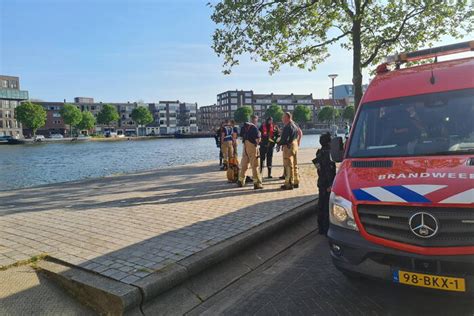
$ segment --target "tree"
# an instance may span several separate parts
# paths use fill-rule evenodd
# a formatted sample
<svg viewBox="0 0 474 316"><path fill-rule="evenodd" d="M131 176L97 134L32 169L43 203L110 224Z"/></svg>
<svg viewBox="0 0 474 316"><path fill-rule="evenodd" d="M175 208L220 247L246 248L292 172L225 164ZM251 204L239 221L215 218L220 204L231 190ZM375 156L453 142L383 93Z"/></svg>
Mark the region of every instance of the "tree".
<svg viewBox="0 0 474 316"><path fill-rule="evenodd" d="M131 116L133 120L134 121L139 125L141 126L149 124L153 121L153 117L149 109L143 106L140 106L132 110Z"/></svg>
<svg viewBox="0 0 474 316"><path fill-rule="evenodd" d="M81 115L81 120L79 124L76 126L81 130L90 130L95 127L96 121L96 120L94 116L91 112L87 111L83 111Z"/></svg>
<svg viewBox="0 0 474 316"><path fill-rule="evenodd" d="M109 104L105 104L100 111L97 116L97 122L104 125L109 126L111 122L113 122L118 121L120 117L117 111L116 107L113 107L115 106Z"/></svg>
<svg viewBox="0 0 474 316"><path fill-rule="evenodd" d="M253 113L253 109L249 106L242 106L235 111L234 116L234 120L238 123L243 123L248 121Z"/></svg>
<svg viewBox="0 0 474 316"><path fill-rule="evenodd" d="M144 126L152 122L153 122L153 117L149 109L144 106L138 106L138 107L132 110L131 116L133 120L137 123L139 127ZM140 129L138 135L140 136L145 135L140 133ZM181 118L178 118L178 122L179 120Z"/></svg>
<svg viewBox="0 0 474 316"><path fill-rule="evenodd" d="M273 104L266 110L265 115L268 119L268 117L272 117L274 122L281 122L283 117L284 113L282 109L279 105Z"/></svg>
<svg viewBox="0 0 474 316"><path fill-rule="evenodd" d="M329 123L339 116L339 112L334 108L330 106L325 106L319 111L318 115L318 119L319 121Z"/></svg>
<svg viewBox="0 0 474 316"><path fill-rule="evenodd" d="M311 0L301 1L279 0L244 0L234 1L222 0L215 5L209 4L214 10L211 18L217 25L213 38L212 48L224 61L224 73L230 73L231 68L239 63L238 57L248 53L254 61L259 59L270 64L270 73L277 71L284 64L314 71L317 65L329 58L328 48L335 44L352 51L354 97L356 108L362 96L362 69L381 61L382 57L398 51L410 51L429 45L447 35L462 39L464 34L470 34L474 28L474 16L472 8L466 0L454 1L397 1L345 0L325 1Z"/></svg>
<svg viewBox="0 0 474 316"><path fill-rule="evenodd" d="M24 125L22 126L32 129L33 135L37 135L36 134L37 129L44 126L46 122L46 118L47 116L46 112L42 106L27 101L21 104L15 108L15 116L18 121Z"/></svg>
<svg viewBox="0 0 474 316"><path fill-rule="evenodd" d="M354 106L346 106L343 111L342 114L343 119L347 121L352 122L354 118L355 114L355 111Z"/></svg>
<svg viewBox="0 0 474 316"><path fill-rule="evenodd" d="M70 126L70 136L72 136L72 131L73 127L77 127L77 125L81 122L82 116L81 111L75 105L69 104L63 104L65 105L61 108L60 113L64 121L64 123Z"/></svg>
<svg viewBox="0 0 474 316"><path fill-rule="evenodd" d="M311 120L312 116L312 112L311 109L306 106L302 105L297 105L293 113L293 119L301 125L304 126L305 123Z"/></svg>

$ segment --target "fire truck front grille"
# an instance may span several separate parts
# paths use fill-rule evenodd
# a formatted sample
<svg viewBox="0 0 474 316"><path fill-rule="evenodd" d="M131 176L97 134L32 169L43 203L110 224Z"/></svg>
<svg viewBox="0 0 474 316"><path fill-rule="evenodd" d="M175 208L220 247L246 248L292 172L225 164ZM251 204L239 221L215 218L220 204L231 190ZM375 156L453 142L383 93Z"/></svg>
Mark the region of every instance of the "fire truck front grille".
<svg viewBox="0 0 474 316"><path fill-rule="evenodd" d="M357 210L362 224L367 232L374 236L389 240L425 247L445 247L468 246L474 246L474 208L447 208L425 207L397 206L375 205L359 205ZM432 237L421 237L416 235L412 230L410 226L410 218L415 214L421 212L432 215L437 220L437 231ZM432 226L431 222L428 226Z"/></svg>

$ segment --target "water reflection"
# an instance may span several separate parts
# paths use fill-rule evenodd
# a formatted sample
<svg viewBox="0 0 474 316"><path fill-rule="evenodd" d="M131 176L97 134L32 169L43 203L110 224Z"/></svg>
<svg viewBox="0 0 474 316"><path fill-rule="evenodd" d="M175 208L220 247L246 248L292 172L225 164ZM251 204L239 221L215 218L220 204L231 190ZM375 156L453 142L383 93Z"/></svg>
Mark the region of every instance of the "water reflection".
<svg viewBox="0 0 474 316"><path fill-rule="evenodd" d="M67 143L24 145L13 146L7 145L0 146L0 190L5 190L51 183L64 182L97 177L155 169L162 167L173 166L218 159L218 151L212 138L200 138L198 139L165 139L141 141L101 142ZM317 147L319 135L307 135L303 138L302 147Z"/></svg>

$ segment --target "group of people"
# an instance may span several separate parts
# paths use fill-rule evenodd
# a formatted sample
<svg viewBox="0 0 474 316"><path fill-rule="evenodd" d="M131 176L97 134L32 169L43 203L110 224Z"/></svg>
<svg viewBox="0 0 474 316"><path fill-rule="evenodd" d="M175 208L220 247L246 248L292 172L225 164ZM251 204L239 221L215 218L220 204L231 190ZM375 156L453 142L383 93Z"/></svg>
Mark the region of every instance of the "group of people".
<svg viewBox="0 0 474 316"><path fill-rule="evenodd" d="M298 150L302 136L302 132L292 119L292 114L287 112L283 116L282 120L284 125L281 130L273 121L272 117L268 117L259 127L258 122L258 116L254 115L250 118L248 118L239 131L233 120L226 120L216 132L216 144L220 150L220 159L221 169L227 171L227 177L230 182L236 182L239 187L243 187L247 182L253 182L255 189L263 189L263 184L262 177L264 165L267 167L267 176L269 179L273 178L272 173L273 156L274 150L283 152L284 175L280 178L286 181L280 188L284 190L291 190L299 187L299 179L297 161ZM238 161L237 145L239 136L243 144L243 150L240 165ZM252 172L252 178L245 176L250 164Z"/></svg>
<svg viewBox="0 0 474 316"><path fill-rule="evenodd" d="M227 170L227 177L230 182L237 182L238 186L242 187L249 182L253 182L255 190L263 189L262 176L264 166L266 163L268 179L272 179L272 166L274 150L283 152L284 175L279 178L286 181L280 188L284 190L291 190L299 187L298 161L297 156L303 133L299 127L293 122L291 113L286 112L282 120L284 125L281 131L270 116L258 128L258 116L254 115L245 123L239 131L233 120L226 120L216 132L216 144L220 151L220 160L221 170ZM329 202L332 185L336 172L336 165L331 159L330 155L331 133L322 134L319 140L321 147L317 151L313 162L317 169L318 177L317 184L319 193L318 206L318 219L319 233L326 235L329 228ZM238 138L240 137L243 143L243 150L240 165L237 158ZM252 171L252 178L245 176L250 164Z"/></svg>

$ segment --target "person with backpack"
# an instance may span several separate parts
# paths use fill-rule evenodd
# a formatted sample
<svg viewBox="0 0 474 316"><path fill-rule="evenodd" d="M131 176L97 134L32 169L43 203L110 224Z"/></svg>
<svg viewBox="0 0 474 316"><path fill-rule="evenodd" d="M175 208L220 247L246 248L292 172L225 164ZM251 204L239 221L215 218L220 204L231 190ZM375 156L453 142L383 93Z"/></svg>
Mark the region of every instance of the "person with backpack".
<svg viewBox="0 0 474 316"><path fill-rule="evenodd" d="M224 170L228 170L228 164L229 158L235 157L234 156L234 144L236 140L236 136L234 132L234 129L230 124L229 120L225 120L224 125L221 129L221 149L222 147L223 158Z"/></svg>
<svg viewBox="0 0 474 316"><path fill-rule="evenodd" d="M258 120L258 116L254 115L253 114L251 122L246 122L241 130L241 135L243 143L243 149L239 179L237 183L239 187L243 187L246 182L246 172L250 163L250 167L251 165L254 187L254 189L263 189L262 181L259 172L259 151L258 147L260 143L261 139L261 135L259 129L257 128Z"/></svg>
<svg viewBox="0 0 474 316"><path fill-rule="evenodd" d="M331 137L330 133L326 133L320 136L320 140L321 148L317 150L316 157L313 161L317 169L318 177L317 185L319 194L318 201L318 219L319 234L326 235L329 228L329 202L331 189L336 173L336 166L330 157L330 149Z"/></svg>
<svg viewBox="0 0 474 316"><path fill-rule="evenodd" d="M260 145L260 173L262 174L263 170L263 166L266 160L266 164L268 172L268 178L271 179L272 177L272 164L273 152L277 138L279 137L279 131L278 126L273 124L273 117L267 117L266 122L261 125L260 130L262 139Z"/></svg>

